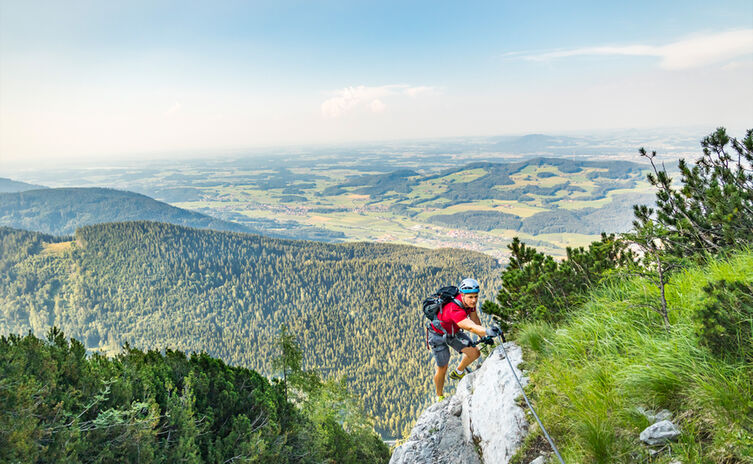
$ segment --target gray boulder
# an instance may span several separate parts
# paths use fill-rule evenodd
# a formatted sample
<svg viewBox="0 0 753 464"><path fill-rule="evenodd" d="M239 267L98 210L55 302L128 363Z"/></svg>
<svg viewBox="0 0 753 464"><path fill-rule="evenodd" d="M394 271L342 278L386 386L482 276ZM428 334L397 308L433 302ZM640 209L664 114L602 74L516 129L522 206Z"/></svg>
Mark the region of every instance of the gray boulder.
<svg viewBox="0 0 753 464"><path fill-rule="evenodd" d="M462 421L460 417L460 401L453 401L454 397L431 406L421 415L413 429L408 440L393 451L390 464L432 463L483 464L472 443L468 442L464 437Z"/></svg>
<svg viewBox="0 0 753 464"><path fill-rule="evenodd" d="M640 440L651 446L661 445L674 440L679 436L681 432L677 428L670 420L663 420L648 427L640 433Z"/></svg>

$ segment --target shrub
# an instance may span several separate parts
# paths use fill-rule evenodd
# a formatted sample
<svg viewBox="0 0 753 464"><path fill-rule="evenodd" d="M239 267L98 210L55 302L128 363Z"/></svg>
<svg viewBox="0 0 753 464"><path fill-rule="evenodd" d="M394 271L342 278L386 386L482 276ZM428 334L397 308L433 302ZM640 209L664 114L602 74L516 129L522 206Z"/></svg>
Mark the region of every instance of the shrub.
<svg viewBox="0 0 753 464"><path fill-rule="evenodd" d="M708 283L703 289L705 294L705 300L699 311L694 314L694 319L697 325L696 331L702 344L709 348L715 355L726 358L753 361L753 349L751 345L753 341L753 284L746 282L729 282L725 280Z"/></svg>

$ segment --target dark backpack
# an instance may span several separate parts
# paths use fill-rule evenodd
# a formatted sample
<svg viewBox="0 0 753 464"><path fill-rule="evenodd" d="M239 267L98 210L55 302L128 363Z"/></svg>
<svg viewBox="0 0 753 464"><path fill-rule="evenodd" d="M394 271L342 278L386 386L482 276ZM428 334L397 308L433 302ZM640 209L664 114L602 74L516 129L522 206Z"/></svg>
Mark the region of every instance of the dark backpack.
<svg viewBox="0 0 753 464"><path fill-rule="evenodd" d="M452 286L448 286L446 287L442 287L433 294L424 299L422 306L423 312L427 319L431 321L431 325L446 334L447 332L442 326L439 320L439 316L446 304L454 300L459 291L458 287Z"/></svg>

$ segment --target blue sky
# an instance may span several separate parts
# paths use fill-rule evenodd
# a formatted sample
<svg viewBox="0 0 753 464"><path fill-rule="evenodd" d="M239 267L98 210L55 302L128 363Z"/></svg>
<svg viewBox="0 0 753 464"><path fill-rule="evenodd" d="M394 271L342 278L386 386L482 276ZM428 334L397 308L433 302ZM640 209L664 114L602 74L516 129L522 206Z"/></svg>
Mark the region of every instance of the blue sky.
<svg viewBox="0 0 753 464"><path fill-rule="evenodd" d="M359 2L230 2L130 2L0 0L0 160L35 160L237 150L249 147L438 137L698 125L743 128L753 124L753 4L749 1L701 2Z"/></svg>

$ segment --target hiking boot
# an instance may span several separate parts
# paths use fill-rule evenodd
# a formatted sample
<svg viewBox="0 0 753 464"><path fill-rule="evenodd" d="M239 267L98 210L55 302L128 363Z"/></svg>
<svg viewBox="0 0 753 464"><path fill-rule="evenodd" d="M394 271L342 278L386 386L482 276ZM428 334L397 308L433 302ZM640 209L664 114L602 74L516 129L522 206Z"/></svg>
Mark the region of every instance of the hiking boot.
<svg viewBox="0 0 753 464"><path fill-rule="evenodd" d="M468 372L464 371L462 373L458 373L456 369L453 369L449 375L449 377L450 379L459 380L463 378L466 374Z"/></svg>
<svg viewBox="0 0 753 464"><path fill-rule="evenodd" d="M444 401L445 397L444 395L440 395L442 396L437 396L436 399L437 402L441 402Z"/></svg>

